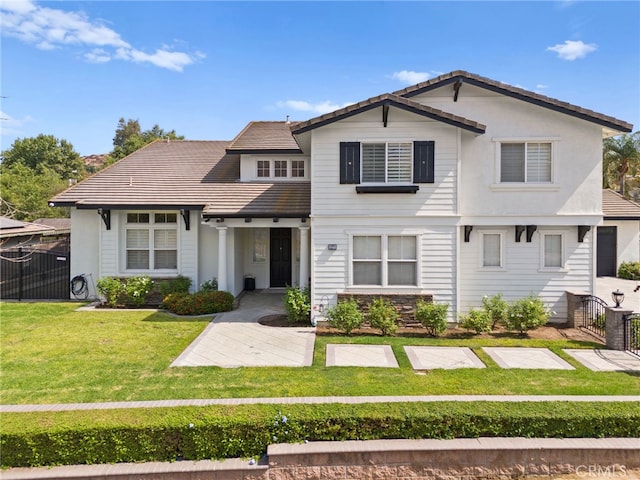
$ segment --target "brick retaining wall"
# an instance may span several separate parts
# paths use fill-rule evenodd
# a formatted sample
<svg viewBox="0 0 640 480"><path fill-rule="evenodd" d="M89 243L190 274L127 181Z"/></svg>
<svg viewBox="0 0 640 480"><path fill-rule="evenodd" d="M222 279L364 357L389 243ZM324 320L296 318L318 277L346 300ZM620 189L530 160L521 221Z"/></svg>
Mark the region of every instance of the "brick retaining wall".
<svg viewBox="0 0 640 480"><path fill-rule="evenodd" d="M338 301L348 300L352 298L356 301L360 309L365 315L368 311L368 306L372 303L374 299L381 298L388 300L395 306L399 316L399 323L406 325L413 325L417 324L414 317L417 301L420 299L428 303L433 302L433 296L430 294L422 294L386 293L382 294L368 293L337 293Z"/></svg>

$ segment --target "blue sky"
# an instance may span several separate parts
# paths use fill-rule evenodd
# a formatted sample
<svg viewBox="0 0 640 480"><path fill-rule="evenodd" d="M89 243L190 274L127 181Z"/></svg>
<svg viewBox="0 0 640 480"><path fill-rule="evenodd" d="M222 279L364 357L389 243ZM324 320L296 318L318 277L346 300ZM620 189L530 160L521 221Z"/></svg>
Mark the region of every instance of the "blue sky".
<svg viewBox="0 0 640 480"><path fill-rule="evenodd" d="M70 141L81 155L109 152L119 117L138 119L145 130L157 123L166 130L174 129L188 139L231 140L250 120L303 120L382 93L390 92L453 70L464 70L537 92L630 122L640 131L640 2L636 1L430 2L353 2L81 1L48 2L3 0L0 4L2 39L0 128L2 150L9 148L15 139L48 134Z"/></svg>

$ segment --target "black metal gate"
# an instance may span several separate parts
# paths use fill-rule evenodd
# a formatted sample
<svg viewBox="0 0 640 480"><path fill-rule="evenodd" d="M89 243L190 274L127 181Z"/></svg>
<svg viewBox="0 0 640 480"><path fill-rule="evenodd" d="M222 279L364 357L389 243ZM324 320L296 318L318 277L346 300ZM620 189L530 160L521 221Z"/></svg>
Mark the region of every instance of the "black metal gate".
<svg viewBox="0 0 640 480"><path fill-rule="evenodd" d="M624 316L624 346L625 350L635 355L640 357L640 313L630 314Z"/></svg>
<svg viewBox="0 0 640 480"><path fill-rule="evenodd" d="M595 296L586 296L581 299L582 305L581 304L583 316L581 327L590 331L603 338L605 337L605 321L606 315L605 308L607 304L605 301Z"/></svg>
<svg viewBox="0 0 640 480"><path fill-rule="evenodd" d="M0 252L0 299L7 300L7 299L24 300L30 299L49 300L69 299L70 271L70 253L68 249L60 250L45 250L35 245L33 246L5 249Z"/></svg>

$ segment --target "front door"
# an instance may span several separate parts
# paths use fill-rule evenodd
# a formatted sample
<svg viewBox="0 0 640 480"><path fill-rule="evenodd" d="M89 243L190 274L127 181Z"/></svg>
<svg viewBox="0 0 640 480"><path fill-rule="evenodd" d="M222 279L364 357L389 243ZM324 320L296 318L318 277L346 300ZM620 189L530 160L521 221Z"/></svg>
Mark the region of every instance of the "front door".
<svg viewBox="0 0 640 480"><path fill-rule="evenodd" d="M617 228L614 226L597 227L597 276L616 276L617 258L616 246L617 242Z"/></svg>
<svg viewBox="0 0 640 480"><path fill-rule="evenodd" d="M292 266L291 253L291 228L270 228L270 287L284 287L291 284L291 270Z"/></svg>

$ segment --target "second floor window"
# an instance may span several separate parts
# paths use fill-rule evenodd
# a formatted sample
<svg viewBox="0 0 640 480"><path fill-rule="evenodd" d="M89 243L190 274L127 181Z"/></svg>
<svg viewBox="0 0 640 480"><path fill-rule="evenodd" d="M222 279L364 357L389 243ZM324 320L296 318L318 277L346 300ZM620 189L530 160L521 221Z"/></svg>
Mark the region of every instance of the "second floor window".
<svg viewBox="0 0 640 480"><path fill-rule="evenodd" d="M287 177L287 163L289 163L285 160L276 160L274 163L274 171L275 177Z"/></svg>
<svg viewBox="0 0 640 480"><path fill-rule="evenodd" d="M304 167L304 161L302 160L292 160L291 164L291 176L301 178L305 176Z"/></svg>
<svg viewBox="0 0 640 480"><path fill-rule="evenodd" d="M412 182L412 143L362 143L362 183L387 183Z"/></svg>
<svg viewBox="0 0 640 480"><path fill-rule="evenodd" d="M257 177L262 178L266 178L270 177L270 161L266 160L258 160L257 165Z"/></svg>
<svg viewBox="0 0 640 480"><path fill-rule="evenodd" d="M522 143L501 143L500 170L500 181L503 183L514 182L527 183L540 183L552 181L552 152L551 143L522 142Z"/></svg>

